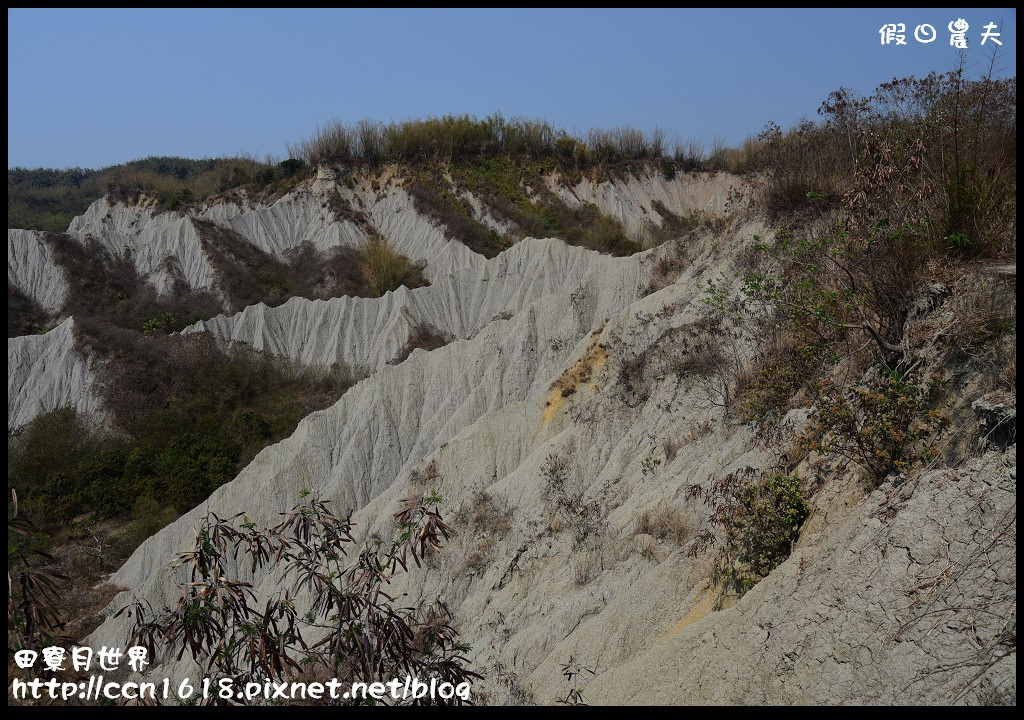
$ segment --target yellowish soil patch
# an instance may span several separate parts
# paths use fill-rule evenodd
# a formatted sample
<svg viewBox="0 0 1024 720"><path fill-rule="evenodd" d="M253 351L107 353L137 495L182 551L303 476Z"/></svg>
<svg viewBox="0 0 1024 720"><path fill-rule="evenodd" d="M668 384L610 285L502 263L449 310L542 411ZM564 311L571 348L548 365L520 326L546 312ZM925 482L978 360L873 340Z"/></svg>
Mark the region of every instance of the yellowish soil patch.
<svg viewBox="0 0 1024 720"><path fill-rule="evenodd" d="M604 366L607 360L607 352L599 337L595 337L585 354L556 381L550 389L542 420L542 427L546 426L555 416L563 406L566 400L592 379L596 372ZM590 385L591 390L597 390L597 382Z"/></svg>
<svg viewBox="0 0 1024 720"><path fill-rule="evenodd" d="M675 637L687 628L703 619L713 611L730 607L737 601L731 596L722 596L722 587L710 587L705 593L702 599L670 630L656 641L659 643L667 641Z"/></svg>

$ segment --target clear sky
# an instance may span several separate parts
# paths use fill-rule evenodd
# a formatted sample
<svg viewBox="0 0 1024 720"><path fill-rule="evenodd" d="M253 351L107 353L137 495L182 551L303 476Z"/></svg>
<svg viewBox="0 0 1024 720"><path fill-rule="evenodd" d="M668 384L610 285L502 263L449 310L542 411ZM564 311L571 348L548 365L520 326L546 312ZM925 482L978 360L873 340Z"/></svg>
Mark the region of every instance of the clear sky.
<svg viewBox="0 0 1024 720"><path fill-rule="evenodd" d="M799 10L8 10L8 166L99 167L150 155L217 156L240 153L284 155L286 144L298 141L327 120L402 120L443 114L504 115L547 119L571 131L628 124L647 130L659 125L673 136L736 144L771 120L785 126L803 117L813 117L820 102L840 84L865 93L892 77L952 69L957 52L950 47L948 23L962 16L970 25L967 35L974 72L986 64L980 44L982 26L994 20L1002 34L1001 75L1015 75L1016 21L1014 9L917 9ZM879 28L887 22L907 24L907 46L882 46ZM939 36L932 44L918 44L912 33L922 22L936 27Z"/></svg>

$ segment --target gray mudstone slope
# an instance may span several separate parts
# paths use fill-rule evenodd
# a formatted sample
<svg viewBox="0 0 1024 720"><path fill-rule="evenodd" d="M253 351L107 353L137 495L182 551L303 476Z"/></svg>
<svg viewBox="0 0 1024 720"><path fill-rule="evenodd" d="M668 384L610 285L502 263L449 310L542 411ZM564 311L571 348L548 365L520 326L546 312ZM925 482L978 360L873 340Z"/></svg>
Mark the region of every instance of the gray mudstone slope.
<svg viewBox="0 0 1024 720"><path fill-rule="evenodd" d="M687 544L639 532L644 511L674 512L687 539L707 520L708 510L687 491L732 471L772 467L778 450L751 426L726 417L714 381L676 372L673 337L701 337L709 278L737 294L736 259L756 240L772 233L755 218L739 211L725 230L626 258L606 257L552 240L527 239L491 261L453 246L437 226L417 215L398 184L378 192L322 174L313 184L268 206L241 201L211 205L200 212L276 255L307 240L327 245L359 242L357 230L322 213L321 195L339 189L410 257L433 258L432 286L371 299L292 300L275 309L260 305L199 323L188 332L209 331L221 344L244 343L310 365L341 363L373 371L331 407L304 418L290 437L268 448L204 503L146 541L109 580L126 589L104 610L105 622L86 640L92 646L124 644L126 620L112 615L134 595L158 606L176 600L178 575L168 567L173 555L188 548L205 513L245 513L254 523L270 525L308 489L355 519L358 537L389 533L402 498L425 489L415 476L433 462L443 513L459 532L423 566L396 580L394 588L413 603L445 603L485 678L474 690L478 702L554 703L569 692L560 668L572 658L593 671L578 682L587 703L942 703L1015 702L1015 446L987 449L955 469L929 470L898 486L888 483L869 493L852 465L825 471L793 555L737 602L712 585L710 556L687 554ZM79 398L92 381L73 349L70 320L44 336L9 339L9 418L30 418L60 397ZM698 185L646 177L612 186L586 182L562 191L567 202L592 202L620 217L634 235L658 222L654 200L674 211L732 212L732 180L715 175ZM106 242L150 242L149 257L195 251L188 217L155 216L145 207L112 209L99 206L71 226L74 233L105 232ZM59 304L65 291L33 235L9 234L9 279L40 304ZM454 341L390 365L416 327L431 326ZM549 482L554 460L560 459L565 490L578 497L578 517L559 512ZM685 255L684 272L650 295L652 272L673 253ZM742 324L725 328L731 353L749 359L755 343ZM200 257L178 265L196 288L208 280ZM281 586L272 570L249 578L262 598ZM157 675L196 674L188 661L165 660ZM806 409L787 414L782 431L795 433L807 422ZM492 508L491 523L473 524L472 512L485 496Z"/></svg>
<svg viewBox="0 0 1024 720"><path fill-rule="evenodd" d="M498 317L473 336L376 371L331 408L305 419L292 437L266 450L205 504L148 540L111 580L155 604L172 601L176 592L166 559L192 542L193 529L208 510L223 515L243 511L257 523L270 523L307 488L353 514L361 533L388 533L400 499L418 490L412 472L433 460L448 517L465 518L482 491L508 516L509 531L493 537L485 526L464 528L430 563L395 584L413 602L445 602L472 651L471 658L487 678L475 691L490 702L555 702L568 692L559 669L571 656L596 671L581 687L588 703L943 703L1015 696L1015 650L1006 650L1007 627L1015 608L1015 448L988 452L958 470L932 471L899 488L885 486L866 497L856 472L829 475L793 556L733 606L718 610L707 557L690 558L683 547L635 532L643 510L673 507L695 528L708 511L686 494L687 487L742 467L768 468L774 457L749 427L725 420L706 385L670 373L658 347L665 334L696 325L704 313L701 278L727 273L737 252L765 228L747 223L691 249L697 259L675 283L649 296L639 297L653 255L608 261L583 291L549 292L506 319ZM558 527L543 476L551 455L567 459L566 483L597 511L586 528ZM123 641L126 627L110 618L89 640L94 644ZM261 573L252 580L264 596L279 587L279 576ZM568 398L558 389L573 377L583 379ZM785 423L798 429L806 414L793 410ZM750 342L738 328L737 347L749 353ZM637 374L631 361L642 354L650 359ZM110 604L110 612L128 600L127 593ZM684 440L669 454L669 441Z"/></svg>

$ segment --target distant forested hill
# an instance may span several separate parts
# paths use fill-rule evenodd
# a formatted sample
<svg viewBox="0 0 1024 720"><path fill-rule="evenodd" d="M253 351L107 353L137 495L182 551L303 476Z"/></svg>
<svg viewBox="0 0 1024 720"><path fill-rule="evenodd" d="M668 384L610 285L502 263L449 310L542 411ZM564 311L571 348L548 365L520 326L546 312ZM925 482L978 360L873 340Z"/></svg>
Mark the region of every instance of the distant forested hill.
<svg viewBox="0 0 1024 720"><path fill-rule="evenodd" d="M156 197L162 206L172 208L248 183L267 184L298 171L297 160L276 165L247 158L192 159L173 157L151 157L97 170L76 168L68 169L38 169L12 168L8 170L8 228L65 231L72 218L84 212L92 202L106 194L125 198L145 194Z"/></svg>

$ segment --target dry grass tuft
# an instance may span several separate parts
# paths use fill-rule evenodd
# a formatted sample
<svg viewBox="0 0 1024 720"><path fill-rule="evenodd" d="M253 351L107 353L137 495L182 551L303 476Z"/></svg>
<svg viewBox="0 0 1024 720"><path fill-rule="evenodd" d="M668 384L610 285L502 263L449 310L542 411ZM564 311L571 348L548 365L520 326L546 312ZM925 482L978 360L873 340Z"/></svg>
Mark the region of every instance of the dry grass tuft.
<svg viewBox="0 0 1024 720"><path fill-rule="evenodd" d="M432 459L429 463L422 467L413 470L410 475L410 482L412 486L418 489L423 489L429 487L436 489L437 485L442 478L437 468L436 461Z"/></svg>
<svg viewBox="0 0 1024 720"><path fill-rule="evenodd" d="M413 288L427 284L422 279L423 265L413 263L407 258L394 250L383 237L371 236L360 250L364 276L371 296L379 297L404 285Z"/></svg>
<svg viewBox="0 0 1024 720"><path fill-rule="evenodd" d="M644 511L638 518L634 535L647 535L660 540L670 541L681 547L690 537L693 533L693 528L691 523L680 509L670 506L663 506L656 509Z"/></svg>
<svg viewBox="0 0 1024 720"><path fill-rule="evenodd" d="M459 523L466 528L466 533L475 538L467 553L465 561L466 569L474 573L479 573L485 569L496 542L507 534L512 526L512 513L506 502L499 503L490 493L479 489L469 500L459 513Z"/></svg>

